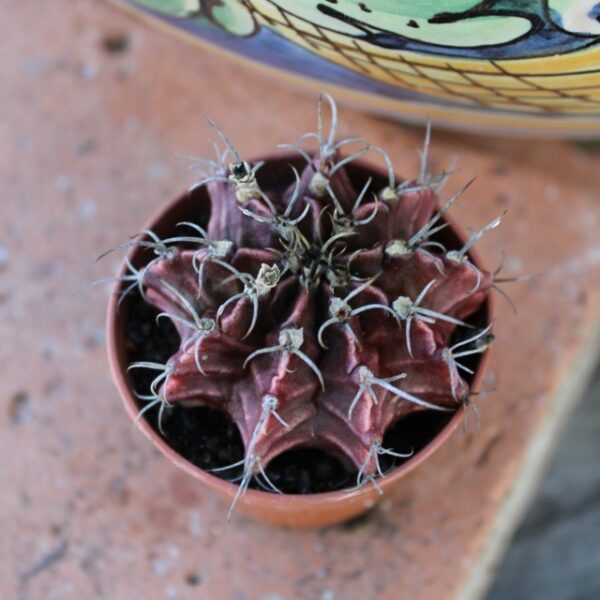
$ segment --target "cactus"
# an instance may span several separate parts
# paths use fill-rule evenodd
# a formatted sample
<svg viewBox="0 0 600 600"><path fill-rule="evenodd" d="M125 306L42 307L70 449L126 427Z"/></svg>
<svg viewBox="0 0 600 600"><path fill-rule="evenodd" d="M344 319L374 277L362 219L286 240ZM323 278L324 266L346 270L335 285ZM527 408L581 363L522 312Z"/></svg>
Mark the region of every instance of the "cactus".
<svg viewBox="0 0 600 600"><path fill-rule="evenodd" d="M159 429L164 410L171 405L186 407L205 405L227 412L240 430L245 450L243 461L217 470L222 476L235 467L244 470L233 505L255 477L268 489L279 492L266 473L268 462L288 449L317 446L356 466L358 487L384 476L380 456L407 457L412 451L384 448L384 433L414 411L454 411L470 402L468 375L473 373L460 359L484 352L493 339L488 327L479 330L465 320L482 308L495 277L472 262L468 251L485 233L500 224L500 217L472 235L462 247L448 248L441 242L447 223L444 217L461 193L454 194L438 211L437 194L448 174L433 178L427 171L428 129L418 177L398 182L387 153L355 137L336 140L337 108L327 94L319 99L318 130L287 146L297 152L302 169L286 168L277 184L261 184L260 164L248 164L214 123L210 122L224 144L214 161L199 161L205 176L194 188L204 186L212 207L204 229L198 222L179 223L180 233L162 241L151 231L118 247L142 246L153 253L153 259L138 270L132 266L122 278L124 293L138 288L146 302L162 311L158 317L171 319L180 336L180 348L166 363L136 362L130 368L156 371L139 416L158 406ZM387 185L374 190L371 178L356 184L347 173L348 164L368 151L383 157L387 166ZM326 100L331 112L330 130L325 132L323 114ZM306 139L315 139L319 147L310 154L302 145ZM360 149L342 159L341 150L352 143Z"/></svg>

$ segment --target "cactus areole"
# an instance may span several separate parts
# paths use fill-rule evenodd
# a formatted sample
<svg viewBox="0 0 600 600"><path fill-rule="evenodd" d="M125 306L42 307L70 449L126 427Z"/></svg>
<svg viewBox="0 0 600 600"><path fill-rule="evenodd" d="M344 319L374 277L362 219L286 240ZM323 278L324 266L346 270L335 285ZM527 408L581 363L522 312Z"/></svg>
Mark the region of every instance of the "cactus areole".
<svg viewBox="0 0 600 600"><path fill-rule="evenodd" d="M186 411L202 406L227 414L238 429L244 449L236 462L213 469L213 475L238 483L234 504L249 486L280 492L269 465L282 454L298 448L319 449L338 459L352 475L346 487L378 486L387 471L415 456L419 449L399 441L395 447L385 446L386 432L420 412L450 416L470 402L472 374L492 340L486 304L495 277L474 262L469 250L482 235L499 224L500 218L468 236L459 236L445 217L459 193L440 203L437 194L446 176L434 177L427 172L428 131L419 174L412 180L397 180L387 154L359 138L336 139L337 111L332 99L325 95L319 103L317 133L304 135L284 158L252 163L241 159L235 147L211 121L224 145L214 161L201 161L205 178L191 189L185 203L188 211L166 236L149 230L119 248L130 247L132 253L118 280L118 294L130 304L135 294L177 330L177 348L162 362L140 360L129 363L129 374L150 373L144 389L136 389L140 419L149 419L169 444L168 423L173 410ZM379 172L354 161L367 151L384 160L388 170ZM324 132L323 107L331 108L330 128ZM313 139L317 149L306 150L302 144ZM355 151L341 153L353 144Z"/></svg>

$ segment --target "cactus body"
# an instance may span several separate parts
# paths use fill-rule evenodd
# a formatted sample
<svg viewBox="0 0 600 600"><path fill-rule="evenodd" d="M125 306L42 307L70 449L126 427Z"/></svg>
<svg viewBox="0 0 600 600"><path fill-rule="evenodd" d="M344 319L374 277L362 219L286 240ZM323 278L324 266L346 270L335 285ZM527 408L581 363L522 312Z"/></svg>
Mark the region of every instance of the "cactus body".
<svg viewBox="0 0 600 600"><path fill-rule="evenodd" d="M143 398L163 407L176 404L186 407L204 405L227 412L238 426L245 448L241 492L256 475L271 485L264 470L273 458L292 448L315 447L331 453L357 468L359 486L382 475L378 457L396 453L382 446L386 431L414 411L455 411L470 393L459 358L483 352L491 340L489 330L469 329L465 321L482 307L494 278L471 262L467 251L482 234L498 224L499 219L471 237L463 247L448 249L437 240L447 225L442 217L456 199L452 198L439 212L435 187L440 183L423 172L414 180L397 183L390 167L389 185L374 189L370 180L356 182L349 178L335 138L336 109L332 102L333 126L327 140L323 133L321 104L319 110L318 150L311 154L301 150L303 170L285 170L276 184L261 181L261 171L242 160L228 140L223 137L233 161L227 168L223 159L211 164L203 184L210 199L210 215L205 230L195 223L182 224L181 235L165 240L150 237L146 244L158 256L133 276L148 302L172 320L181 338L179 350L163 365L133 364L158 370L150 395ZM457 328L463 329L462 342L452 344ZM350 159L371 148L365 146Z"/></svg>

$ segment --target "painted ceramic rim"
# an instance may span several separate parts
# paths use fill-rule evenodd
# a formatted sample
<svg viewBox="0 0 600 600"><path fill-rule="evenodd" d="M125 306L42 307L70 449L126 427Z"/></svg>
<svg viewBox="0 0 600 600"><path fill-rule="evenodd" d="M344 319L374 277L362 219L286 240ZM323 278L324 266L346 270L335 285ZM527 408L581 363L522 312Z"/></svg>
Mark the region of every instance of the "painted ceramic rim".
<svg viewBox="0 0 600 600"><path fill-rule="evenodd" d="M358 108L399 122L421 125L430 122L450 130L480 135L489 134L505 137L528 138L548 138L597 139L600 135L600 117L580 117L573 115L558 118L541 114L523 114L506 111L484 112L472 107L426 105L426 109L420 102L389 98L351 88L342 84L336 84L265 64L228 49L216 45L198 36L170 24L159 17L146 12L122 0L106 0L134 18L159 30L209 53L217 60L225 59L255 71L302 94L328 92Z"/></svg>
<svg viewBox="0 0 600 600"><path fill-rule="evenodd" d="M108 304L106 322L108 359L112 376L120 395L126 411L136 426L155 447L173 463L187 474L232 500L240 486L224 480L196 466L177 452L156 432L145 418L137 419L139 408L127 375L127 355L124 344L125 311L117 312L118 293L123 289L123 282L118 281L112 291ZM365 509L382 498L371 485L357 488L312 494L278 494L252 489L248 489L238 502L239 507L260 506L265 509L276 508L280 511L287 506L294 509L336 504L348 499L364 499ZM425 461L449 439L463 421L465 408L461 406L440 432L425 446L411 458L376 480L383 492L393 487L403 478ZM168 217L180 204L189 199L189 194L185 191L160 208L142 229L152 229ZM473 393L480 392L489 363L490 353L488 349L481 357L470 388ZM486 324L493 322L494 308L493 295L490 291L485 303ZM455 235L464 242L468 236L445 214L444 218ZM386 176L381 169L356 160L353 164L382 176ZM133 247L126 255L133 262L144 249ZM475 265L482 265L478 253L470 249L469 254ZM259 157L252 164L260 160L285 159L285 155ZM123 276L128 268L123 260L117 276Z"/></svg>

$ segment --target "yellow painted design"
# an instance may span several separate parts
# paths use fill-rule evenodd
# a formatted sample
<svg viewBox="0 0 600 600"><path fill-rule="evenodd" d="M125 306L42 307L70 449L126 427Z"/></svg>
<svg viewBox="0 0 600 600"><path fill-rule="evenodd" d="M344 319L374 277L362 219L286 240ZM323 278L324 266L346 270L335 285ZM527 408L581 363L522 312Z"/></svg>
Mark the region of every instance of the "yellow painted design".
<svg viewBox="0 0 600 600"><path fill-rule="evenodd" d="M600 115L600 46L560 55L521 59L497 60L445 57L400 50L391 50L374 45L359 39L321 28L316 24L295 17L273 2L266 0L252 0L246 4L259 24L272 29L291 41L337 64L377 80L420 94L463 106L533 113L539 113Z"/></svg>

